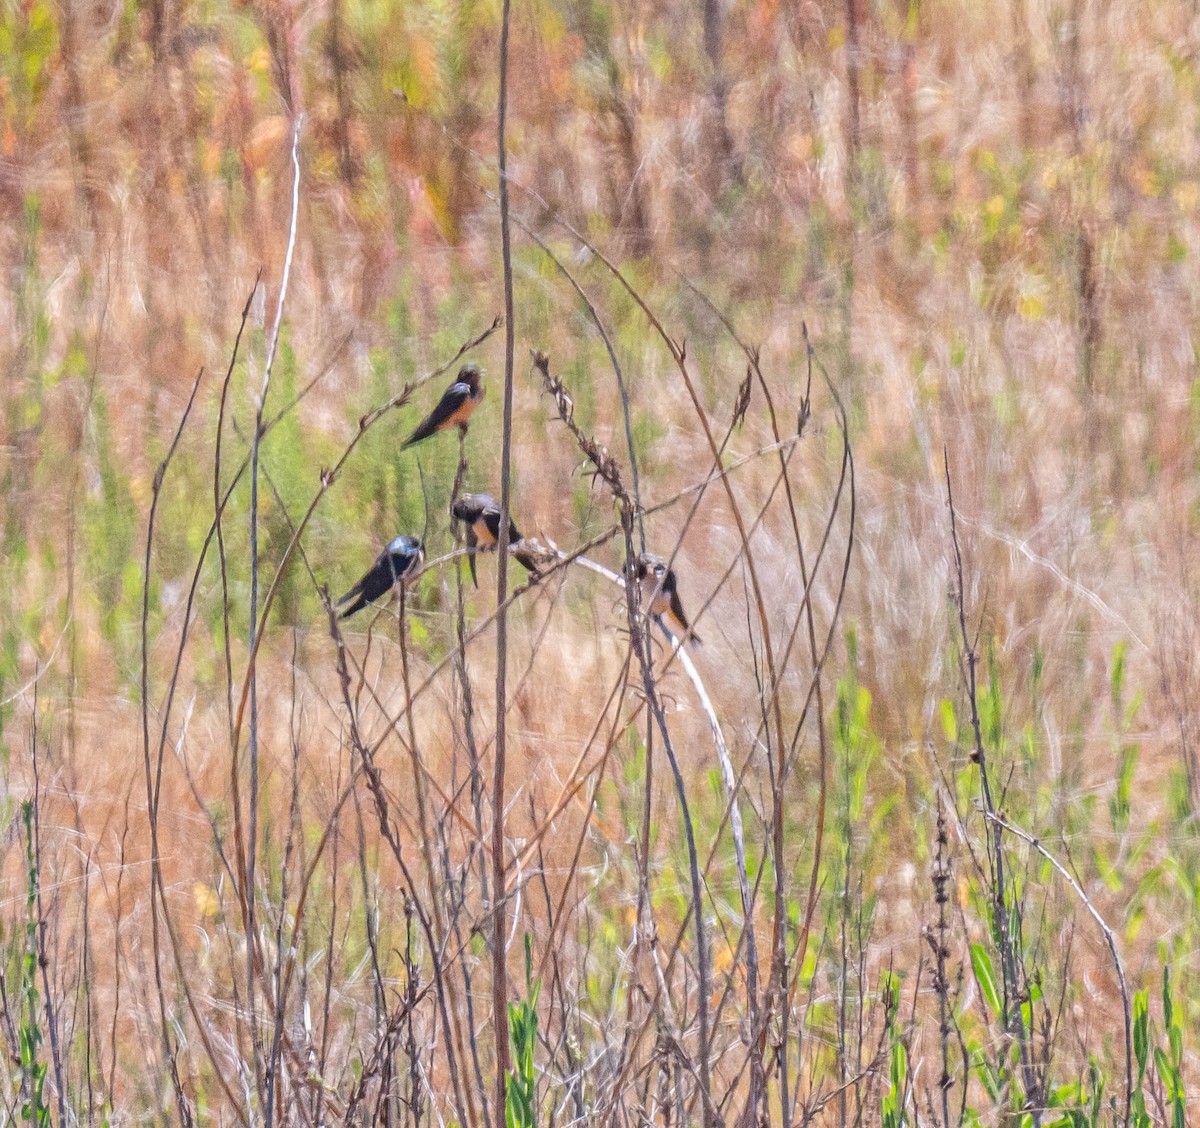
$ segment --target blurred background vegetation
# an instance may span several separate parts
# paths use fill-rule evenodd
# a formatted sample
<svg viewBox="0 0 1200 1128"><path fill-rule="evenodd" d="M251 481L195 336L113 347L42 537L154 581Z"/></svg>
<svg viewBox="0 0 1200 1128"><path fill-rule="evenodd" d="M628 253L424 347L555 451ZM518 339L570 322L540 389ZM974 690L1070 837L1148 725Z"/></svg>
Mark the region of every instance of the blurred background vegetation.
<svg viewBox="0 0 1200 1128"><path fill-rule="evenodd" d="M978 776L970 761L941 458L948 448L967 566L966 604L979 640L981 722L1008 813L1067 861L1123 943L1133 988L1149 991L1156 1028L1196 1027L1200 914L1200 548L1198 318L1200 286L1200 16L1184 0L703 0L521 0L513 6L509 133L513 212L577 277L612 333L628 382L644 496L663 499L703 477L709 453L669 355L627 294L566 224L618 262L686 351L710 413L728 419L747 361L698 288L760 354L785 421L800 411L805 369L804 327L847 406L858 474L858 521L850 582L826 679L837 684L822 918L804 970L814 1025L841 1048L828 1059L829 1092L849 1082L845 999L889 998L879 969L895 965L908 1011L934 902L937 796L958 799L963 814L954 907L962 942L986 943L987 895L965 863ZM269 584L297 518L366 412L448 357L503 310L494 145L500 5L490 0L85 0L3 0L0 16L0 744L4 756L5 950L11 963L24 953L25 824L34 671L50 798L42 868L53 867L61 978L131 1029L155 1009L98 983L77 929L82 903L115 917L99 940L113 971L147 920L115 911L126 848L140 856L140 630L146 524L155 474L201 367L198 404L164 485L151 578L149 624L160 699L193 569L213 515L213 445L223 377L243 308L262 276L230 391L223 482L247 450L289 226L291 123L303 114L298 247L266 416L305 394L263 443L262 574ZM522 529L572 549L612 520L525 360L545 348L574 397L579 424L625 459L620 402L603 345L579 300L542 248L515 232L517 362L513 511ZM305 550L318 579L343 592L395 533L427 530L431 555L452 548L446 512L459 453L453 439L397 450L441 384L370 431L306 534ZM1120 1091L1119 1007L1102 941L1048 868L1026 851L1028 953L1055 988L1057 1096L1041 1102L1090 1109L1100 1071ZM722 498L710 490L676 561L686 607L717 596L697 626L708 644L697 658L724 717L744 718L757 694L744 594L717 585L739 548ZM184 691L202 793L219 809L225 770L222 595L213 559L202 573ZM317 592L298 565L286 573L267 647L284 691L292 661L316 683L329 678L328 632ZM112 1110L158 1107L146 1061L87 1038L71 1089ZM577 693L593 651L577 639L613 630L613 592L572 580L546 644ZM570 763L598 708L573 712L550 684L523 706L531 791L541 767ZM819 536L840 467L840 438L831 414L815 417L797 462L806 536ZM477 350L492 388L467 437L468 487L499 493L499 334ZM413 645L430 665L454 644L454 597L445 578L430 577L413 596ZM597 882L586 960L617 960L633 878L627 864ZM773 578L770 613L785 622L800 598L789 527L778 514L755 534ZM981 955L958 948L961 1023L981 1064L992 1046ZM248 617L248 486L238 485L225 518L233 624ZM590 850L598 867L639 818L637 741ZM789 799L798 891L803 889L816 796L811 728ZM176 859L175 890L202 926L221 899L217 857ZM265 784L279 816L263 847L281 851L287 813L287 709L276 709ZM1013 1078L972 1082L971 1109L1022 1108ZM772 440L756 399L731 453L750 454ZM617 970L600 967L579 991L600 1014ZM683 519L672 510L649 521L650 540L671 550ZM689 779L708 772L706 725L694 717ZM765 499L774 470L760 459L738 480ZM193 808L172 834L179 844L210 832ZM715 785L700 816L715 835L724 804ZM745 758L755 744L753 716L729 736ZM491 607L489 561L469 607ZM1162 1119L1170 1118L1170 1072L1159 1065ZM517 609L523 630L543 646L535 613ZM178 810L189 807L189 784L176 773ZM894 1045L904 1021L883 1008ZM833 590L816 597L828 623Z"/></svg>

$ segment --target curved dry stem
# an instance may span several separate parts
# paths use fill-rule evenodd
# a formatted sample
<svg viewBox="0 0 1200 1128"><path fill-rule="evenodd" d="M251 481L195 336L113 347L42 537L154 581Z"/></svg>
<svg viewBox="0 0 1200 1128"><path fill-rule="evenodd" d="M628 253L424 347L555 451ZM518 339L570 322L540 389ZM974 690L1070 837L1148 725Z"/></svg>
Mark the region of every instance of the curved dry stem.
<svg viewBox="0 0 1200 1128"><path fill-rule="evenodd" d="M647 547L641 501L640 477L632 429L630 401L626 381L610 335L604 325L594 304L575 277L533 229L519 218L514 216L513 220L521 229L547 256L572 287L584 305L603 342L615 374L621 405L627 448L630 464L632 493L639 536L640 550L645 553ZM485 194L492 199L496 198L485 190Z"/></svg>
<svg viewBox="0 0 1200 1128"><path fill-rule="evenodd" d="M162 911L177 969L180 965L179 945L170 918L162 876L158 829L158 814L164 756L164 744L160 741L158 753L152 770L149 725L149 647L148 632L151 559L155 521L164 479L179 443L196 397L205 370L201 369L197 375L183 413L170 445L154 476L151 505L148 520L144 561L141 625L141 701L143 740L143 759L151 849L151 922L154 977L158 1003L162 1049L166 1059L180 1117L186 1125L192 1123L193 1114L178 1074L175 1046L171 1034L160 958L161 940L155 898ZM183 983L187 998L219 1083L241 1120L245 1122L245 1112L217 1063L216 1058L186 982Z"/></svg>
<svg viewBox="0 0 1200 1128"><path fill-rule="evenodd" d="M1133 1088L1133 1059L1131 1001L1123 964L1116 941L1115 934L1074 876L1036 837L993 811L986 811L984 817L1024 841L1045 859L1066 881L1102 931L1112 959L1119 985L1123 1011L1125 1062L1125 1097L1124 1124L1130 1125Z"/></svg>

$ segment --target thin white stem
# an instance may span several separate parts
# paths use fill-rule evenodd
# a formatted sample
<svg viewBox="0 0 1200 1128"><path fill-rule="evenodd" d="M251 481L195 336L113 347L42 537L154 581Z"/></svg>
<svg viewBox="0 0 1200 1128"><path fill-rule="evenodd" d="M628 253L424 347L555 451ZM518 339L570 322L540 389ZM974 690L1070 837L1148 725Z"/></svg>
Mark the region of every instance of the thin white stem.
<svg viewBox="0 0 1200 1128"><path fill-rule="evenodd" d="M673 653L681 662L710 725L730 808L730 824L734 841L739 883L744 915L749 920L752 906L745 853L743 824L736 799L737 779L717 714L699 672L687 650L663 622L659 624L675 646ZM573 562L601 575L623 588L625 584L623 577L587 557L579 556ZM565 555L559 552L560 559L566 559Z"/></svg>
<svg viewBox="0 0 1200 1128"><path fill-rule="evenodd" d="M265 401L280 334L283 310L289 282L298 225L298 212L300 177L298 150L305 114L299 114L294 122L291 152L293 179L288 241L286 249L280 287L264 370L262 387L259 398L259 410Z"/></svg>
<svg viewBox="0 0 1200 1128"><path fill-rule="evenodd" d="M1122 960L1119 953L1114 933L1074 876L1046 849L1036 837L992 811L985 811L986 818L1024 841L1050 863L1071 887L1103 933L1113 961L1121 993L1124 1017L1124 1031L1126 1055L1126 1099L1125 1124L1129 1124L1133 1083L1132 1078L1132 1027L1130 998Z"/></svg>
<svg viewBox="0 0 1200 1128"><path fill-rule="evenodd" d="M244 898L248 941L251 951L259 943L255 924L256 868L259 786L257 682L255 662L258 607L258 478L260 447L263 430L263 413L280 332L297 233L300 178L298 150L303 115L298 115L293 126L291 154L293 169L293 183L288 238L274 320L264 367L262 386L258 399L252 449L250 536L250 572L249 645L251 666L249 673L250 699L249 754L250 764L248 838ZM256 1075L259 1070L259 1043L255 998L254 958L251 953L247 959L247 998ZM265 1124L270 1128L273 1118L275 1092L274 1079L280 1043L280 1027L277 1022L272 1038L271 1054L266 1077Z"/></svg>

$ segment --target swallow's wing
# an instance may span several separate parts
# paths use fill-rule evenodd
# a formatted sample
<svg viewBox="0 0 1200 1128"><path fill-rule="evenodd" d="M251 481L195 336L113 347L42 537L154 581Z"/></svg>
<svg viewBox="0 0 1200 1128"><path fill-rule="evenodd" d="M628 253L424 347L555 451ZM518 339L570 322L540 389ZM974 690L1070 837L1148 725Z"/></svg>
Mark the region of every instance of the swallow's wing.
<svg viewBox="0 0 1200 1128"><path fill-rule="evenodd" d="M364 581L364 596L370 601L374 601L386 595L392 588L404 569L396 565L390 553L385 553L376 563Z"/></svg>
<svg viewBox="0 0 1200 1128"><path fill-rule="evenodd" d="M685 615L676 587L672 583L670 593L670 617L677 621L682 630L681 634L688 634L691 628ZM702 639L692 631L690 640L697 645L701 644Z"/></svg>
<svg viewBox="0 0 1200 1128"><path fill-rule="evenodd" d="M509 546L513 556L529 571L535 575L540 575L535 555L528 551L521 551L517 547L524 538L510 517L509 528ZM498 505L490 505L482 512L481 517L491 541L491 546L499 546L500 510Z"/></svg>
<svg viewBox="0 0 1200 1128"><path fill-rule="evenodd" d="M432 412L416 429L403 445L403 449L422 441L448 426L460 420L460 413L471 397L470 386L464 383L454 383L444 394Z"/></svg>
<svg viewBox="0 0 1200 1128"><path fill-rule="evenodd" d="M389 553L385 552L372 566L355 587L348 595L356 595L357 599L343 614L343 618L386 595L391 589L398 571L394 566Z"/></svg>
<svg viewBox="0 0 1200 1128"><path fill-rule="evenodd" d="M353 601L340 617L344 619L386 595L393 587L422 558L419 543L415 551L402 547L394 551L391 546L383 552L360 580L338 602L338 607Z"/></svg>
<svg viewBox="0 0 1200 1128"><path fill-rule="evenodd" d="M669 595L669 613L672 618L678 622L685 632L688 630L689 625L676 589L672 586Z"/></svg>
<svg viewBox="0 0 1200 1128"><path fill-rule="evenodd" d="M356 584L337 600L336 606L341 607L357 596L361 594L364 580L360 579Z"/></svg>
<svg viewBox="0 0 1200 1128"><path fill-rule="evenodd" d="M374 596L366 594L373 574L377 570L373 567L344 595L338 601L339 608L347 603L351 604L343 610L339 616L340 619L346 619L359 611L369 603Z"/></svg>
<svg viewBox="0 0 1200 1128"><path fill-rule="evenodd" d="M540 576L537 559L534 553L527 549L522 549L518 547L524 539L514 522L510 519L509 526L509 541L513 554L520 564L535 577Z"/></svg>
<svg viewBox="0 0 1200 1128"><path fill-rule="evenodd" d="M468 564L473 584L477 589L478 585L476 571L476 565L475 554L478 541L473 522L468 521L466 525L465 540L468 552Z"/></svg>

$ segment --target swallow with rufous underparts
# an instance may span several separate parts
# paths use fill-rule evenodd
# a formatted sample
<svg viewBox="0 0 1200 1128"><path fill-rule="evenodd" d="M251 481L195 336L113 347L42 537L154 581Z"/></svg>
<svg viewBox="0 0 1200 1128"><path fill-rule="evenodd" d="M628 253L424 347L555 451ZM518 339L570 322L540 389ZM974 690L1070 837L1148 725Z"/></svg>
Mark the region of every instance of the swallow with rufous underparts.
<svg viewBox="0 0 1200 1128"><path fill-rule="evenodd" d="M429 416L421 423L404 443L401 449L405 449L443 430L457 425L465 434L469 418L484 397L485 391L482 384L482 372L476 364L466 364L460 371L454 383L449 386Z"/></svg>
<svg viewBox="0 0 1200 1128"><path fill-rule="evenodd" d="M692 630L682 607L675 573L661 557L648 552L640 554L634 565L633 574L640 586L642 607L648 614L658 618L676 639L681 640L689 636L692 644L699 645L703 642Z"/></svg>
<svg viewBox="0 0 1200 1128"><path fill-rule="evenodd" d="M363 577L344 595L338 600L338 607L349 604L338 617L344 619L386 595L410 574L418 569L423 559L423 545L419 538L401 535L392 540Z"/></svg>
<svg viewBox="0 0 1200 1128"><path fill-rule="evenodd" d="M454 518L465 525L465 537L468 554L468 563L473 583L478 586L476 574L475 555L479 548L494 548L499 542L501 512L499 504L491 495L484 493L467 493L454 502L451 512ZM539 574L535 555L526 548L519 547L524 538L510 517L509 522L509 544L515 558L537 578Z"/></svg>

